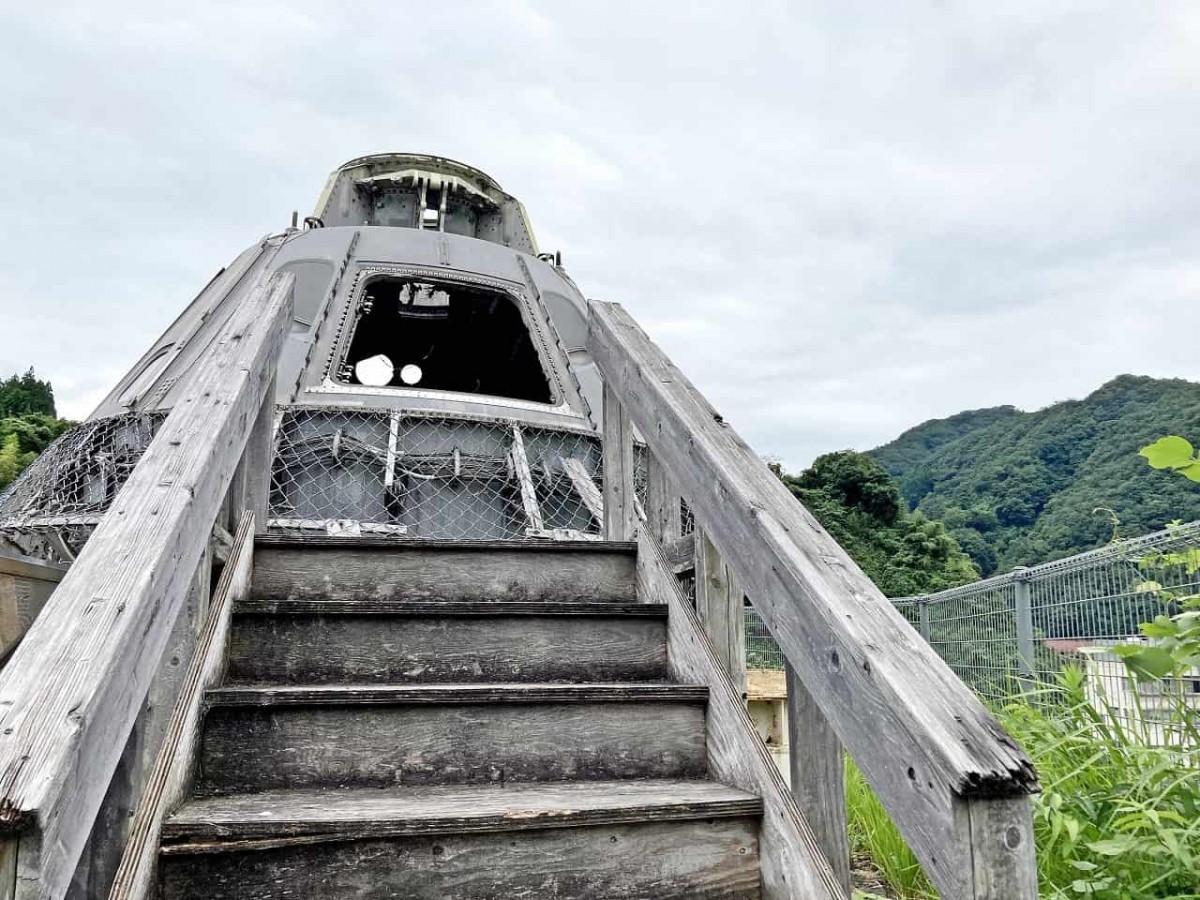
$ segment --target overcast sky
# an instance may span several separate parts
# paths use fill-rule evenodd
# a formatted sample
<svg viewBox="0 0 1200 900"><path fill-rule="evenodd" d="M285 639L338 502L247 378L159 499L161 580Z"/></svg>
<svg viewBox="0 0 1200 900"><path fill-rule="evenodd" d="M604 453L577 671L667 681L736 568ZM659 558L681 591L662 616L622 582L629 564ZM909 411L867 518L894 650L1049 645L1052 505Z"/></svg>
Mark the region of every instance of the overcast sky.
<svg viewBox="0 0 1200 900"><path fill-rule="evenodd" d="M7 2L0 21L0 374L33 366L54 383L62 414L82 418L216 271L244 247L312 208L327 173L352 156L400 149L444 155L479 166L525 202L543 250L561 249L568 270L589 297L622 302L758 450L796 469L824 450L873 447L924 419L1002 403L1029 409L1081 396L1121 372L1200 379L1200 3L1186 2L673 2L537 3L530 0L428 4L339 2Z"/></svg>

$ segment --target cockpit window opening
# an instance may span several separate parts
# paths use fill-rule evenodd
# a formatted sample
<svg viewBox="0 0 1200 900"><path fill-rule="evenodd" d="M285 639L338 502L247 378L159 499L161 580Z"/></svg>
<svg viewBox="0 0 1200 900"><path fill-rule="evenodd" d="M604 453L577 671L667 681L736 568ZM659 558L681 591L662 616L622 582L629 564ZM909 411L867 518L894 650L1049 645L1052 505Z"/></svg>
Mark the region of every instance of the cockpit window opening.
<svg viewBox="0 0 1200 900"><path fill-rule="evenodd" d="M365 283L348 345L337 372L337 380L353 385L480 394L548 404L554 401L547 377L518 302L505 292L476 285L442 282L420 276L405 277L379 276Z"/></svg>

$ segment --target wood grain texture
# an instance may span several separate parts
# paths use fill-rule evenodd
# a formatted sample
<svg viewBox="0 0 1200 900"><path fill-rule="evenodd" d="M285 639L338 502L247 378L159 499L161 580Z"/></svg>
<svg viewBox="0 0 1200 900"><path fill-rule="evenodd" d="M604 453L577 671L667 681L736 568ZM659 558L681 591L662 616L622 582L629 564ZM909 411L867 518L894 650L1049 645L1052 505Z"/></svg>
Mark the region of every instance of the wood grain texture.
<svg viewBox="0 0 1200 900"><path fill-rule="evenodd" d="M397 612L248 615L240 613L235 617L230 652L229 680L233 683L286 684L460 682L559 682L661 681L666 679L666 616L624 615L549 615L511 614L504 603L475 604L470 615L446 613L433 604L423 604L424 613ZM595 604L593 610L625 605ZM394 609L405 604L386 604Z"/></svg>
<svg viewBox="0 0 1200 900"><path fill-rule="evenodd" d="M703 702L660 701L656 702L574 702L329 706L216 707L208 713L202 749L202 794L240 792L286 787L329 786L333 787L632 778L699 778L705 775Z"/></svg>
<svg viewBox="0 0 1200 900"><path fill-rule="evenodd" d="M408 546L404 541L367 542L359 540L342 545L326 542L259 543L252 592L256 599L418 600L477 601L629 601L634 598L633 555L627 544L612 548L594 543L577 542L571 549L515 544L511 546L427 545Z"/></svg>
<svg viewBox="0 0 1200 900"><path fill-rule="evenodd" d="M695 574L695 609L715 649L717 657L728 673L737 692L744 695L746 690L746 675L744 595L735 575L703 532L697 532L695 544L696 551Z"/></svg>
<svg viewBox="0 0 1200 900"><path fill-rule="evenodd" d="M650 528L652 535L660 546L667 547L681 536L681 499L667 472L653 453L646 452L646 502L645 506L646 526Z"/></svg>
<svg viewBox="0 0 1200 900"><path fill-rule="evenodd" d="M590 302L588 346L607 384L617 393L630 418L687 498L697 519L736 574L783 651L945 897L971 896L971 838L953 809L957 797L1022 796L1038 788L1030 759L827 533L619 306Z"/></svg>
<svg viewBox="0 0 1200 900"><path fill-rule="evenodd" d="M253 554L254 514L248 512L242 518L232 542L230 557L220 577L190 664L145 792L135 814L128 842L109 896L111 900L148 900L152 894L160 833L166 814L183 800L191 786L202 721L204 692L219 682L222 676L229 625L234 604L248 593Z"/></svg>
<svg viewBox="0 0 1200 900"><path fill-rule="evenodd" d="M840 742L812 697L790 668L785 668L786 684L790 781L791 791L811 828L824 854L845 892L850 893L850 853L845 788L844 753Z"/></svg>
<svg viewBox="0 0 1200 900"><path fill-rule="evenodd" d="M291 275L268 282L260 280L225 326L190 384L0 677L0 824L9 829L37 828L42 836L34 881L21 879L17 896L62 897L157 667L170 632L198 564L274 368L291 308Z"/></svg>
<svg viewBox="0 0 1200 900"><path fill-rule="evenodd" d="M344 842L237 853L217 853L164 856L161 894L171 900L311 900L315 898L354 898L358 900L540 900L647 900L759 900L755 820L719 818L712 820L566 828Z"/></svg>
<svg viewBox="0 0 1200 900"><path fill-rule="evenodd" d="M0 664L8 657L36 618L67 570L66 566L49 563L30 557L0 553Z"/></svg>
<svg viewBox="0 0 1200 900"><path fill-rule="evenodd" d="M631 424L617 396L606 384L603 395L603 463L604 467L603 490L604 535L608 540L627 541L633 538L636 527L634 482L633 436Z"/></svg>
<svg viewBox="0 0 1200 900"><path fill-rule="evenodd" d="M748 817L761 815L762 801L750 794L714 782L668 779L549 783L431 786L325 790L281 790L197 799L183 806L164 826L165 853L223 850L247 841L310 843L318 839L353 839L492 831L513 831L537 828L710 818Z"/></svg>
<svg viewBox="0 0 1200 900"><path fill-rule="evenodd" d="M1026 797L1003 799L979 799L959 801L966 809L972 841L972 867L974 879L974 897L983 900L1036 900L1038 893L1035 844L1032 826L1031 799Z"/></svg>
<svg viewBox="0 0 1200 900"><path fill-rule="evenodd" d="M764 805L759 848L764 900L830 900L847 897L824 856L822 850L748 716L742 696L735 690L697 616L655 541L646 534L639 535L638 583L643 599L669 603L669 666L673 678L680 683L707 686L709 690L706 749L709 777L761 797Z"/></svg>

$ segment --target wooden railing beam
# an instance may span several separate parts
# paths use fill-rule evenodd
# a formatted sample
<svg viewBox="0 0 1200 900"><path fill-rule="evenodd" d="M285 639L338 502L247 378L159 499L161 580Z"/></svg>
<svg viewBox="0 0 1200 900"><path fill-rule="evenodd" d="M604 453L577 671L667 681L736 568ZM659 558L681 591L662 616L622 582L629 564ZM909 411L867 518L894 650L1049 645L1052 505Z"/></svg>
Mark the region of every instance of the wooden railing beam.
<svg viewBox="0 0 1200 900"><path fill-rule="evenodd" d="M1002 797L1031 822L1028 794L1038 788L1032 764L981 703L909 625L870 580L619 305L589 302L589 349L609 390L685 494L698 522L734 570L784 654L835 733L854 758L944 898L982 898L971 860L987 857L991 849L975 846L980 837L960 814L960 803L976 806ZM1007 836L1020 843L1026 834L1019 828Z"/></svg>
<svg viewBox="0 0 1200 900"><path fill-rule="evenodd" d="M274 373L291 311L292 275L259 280L225 326L191 382L0 677L0 831L22 833L17 890L19 899L63 897L119 760L157 670L167 641L185 598ZM26 855L25 847L36 848L36 859Z"/></svg>

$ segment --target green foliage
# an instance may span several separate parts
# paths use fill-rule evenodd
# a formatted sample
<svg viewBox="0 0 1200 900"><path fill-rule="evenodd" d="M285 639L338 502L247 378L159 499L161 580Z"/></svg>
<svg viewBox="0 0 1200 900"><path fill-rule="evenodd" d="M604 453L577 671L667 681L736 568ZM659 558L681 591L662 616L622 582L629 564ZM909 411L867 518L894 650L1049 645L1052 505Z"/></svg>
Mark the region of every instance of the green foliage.
<svg viewBox="0 0 1200 900"><path fill-rule="evenodd" d="M7 487L53 440L73 426L73 422L56 418L52 386L49 382L37 379L32 368L22 376L15 375L0 381L0 491Z"/></svg>
<svg viewBox="0 0 1200 900"><path fill-rule="evenodd" d="M1125 376L1109 382L1082 401L1068 401L1029 414L1009 407L972 411L922 424L870 453L897 481L908 506L944 524L985 576L1018 565L1030 565L1078 553L1107 543L1113 536L1113 515L1119 520L1121 534L1126 537L1157 530L1173 519L1200 519L1200 496L1182 479L1165 481L1136 455L1141 447L1179 429L1200 432L1200 385L1187 381Z"/></svg>
<svg viewBox="0 0 1200 900"><path fill-rule="evenodd" d="M973 581L979 576L975 568L941 524L907 512L895 481L872 457L851 451L841 451L820 456L811 467L796 477L779 472L784 483L888 596L901 596L935 591Z"/></svg>
<svg viewBox="0 0 1200 900"><path fill-rule="evenodd" d="M1179 436L1167 436L1140 450L1139 454L1146 458L1150 466L1155 469L1167 469L1182 475L1192 481L1200 482L1200 462L1190 442Z"/></svg>
<svg viewBox="0 0 1200 900"><path fill-rule="evenodd" d="M32 414L55 417L56 413L52 385L47 381L37 379L32 366L23 376L13 375L0 381L0 418L18 417Z"/></svg>
<svg viewBox="0 0 1200 900"><path fill-rule="evenodd" d="M1085 897L1107 900L1198 897L1196 873L1200 868L1200 777L1195 760L1177 746L1154 746L1109 708L1098 708L1087 699L1083 670L1069 666L1060 676L1057 684L1038 695L1013 701L999 713L1008 731L1024 745L1037 766L1043 791L1035 800L1035 835L1042 897Z"/></svg>
<svg viewBox="0 0 1200 900"><path fill-rule="evenodd" d="M936 895L918 860L900 835L881 802L871 789L865 778L854 762L847 757L845 769L845 784L847 808L847 825L853 855L867 855L888 886L902 898L917 898L921 900Z"/></svg>
<svg viewBox="0 0 1200 900"><path fill-rule="evenodd" d="M1004 727L1024 746L1037 767L1043 792L1034 797L1034 823L1041 897L1062 900L1148 900L1152 898L1199 898L1196 873L1200 868L1200 771L1195 760L1175 747L1159 747L1146 742L1110 709L1098 709L1088 701L1083 670L1069 666L1052 687L1016 699L996 712ZM854 852L869 854L891 888L903 899L935 896L916 860L858 770L848 764L846 777L849 830Z"/></svg>

